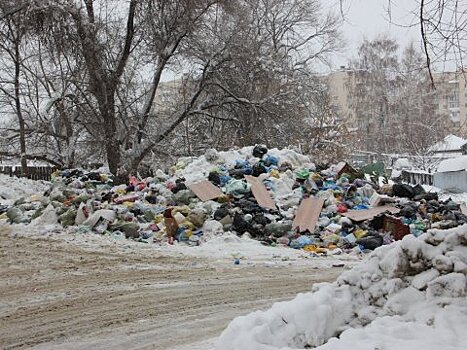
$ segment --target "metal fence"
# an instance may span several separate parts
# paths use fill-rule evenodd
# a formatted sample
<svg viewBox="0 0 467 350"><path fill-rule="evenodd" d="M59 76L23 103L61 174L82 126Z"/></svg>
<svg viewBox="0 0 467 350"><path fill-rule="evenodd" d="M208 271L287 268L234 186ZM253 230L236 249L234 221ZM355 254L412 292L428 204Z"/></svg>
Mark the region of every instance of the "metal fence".
<svg viewBox="0 0 467 350"><path fill-rule="evenodd" d="M434 185L437 187L449 192L460 193L467 192L467 171L463 170L465 171L444 172L434 174Z"/></svg>
<svg viewBox="0 0 467 350"><path fill-rule="evenodd" d="M28 166L28 174L27 178L34 180L41 180L50 181L52 173L58 169L54 167L44 166ZM8 175L11 177L14 176L19 177L22 175L21 166L4 166L0 165L0 173Z"/></svg>

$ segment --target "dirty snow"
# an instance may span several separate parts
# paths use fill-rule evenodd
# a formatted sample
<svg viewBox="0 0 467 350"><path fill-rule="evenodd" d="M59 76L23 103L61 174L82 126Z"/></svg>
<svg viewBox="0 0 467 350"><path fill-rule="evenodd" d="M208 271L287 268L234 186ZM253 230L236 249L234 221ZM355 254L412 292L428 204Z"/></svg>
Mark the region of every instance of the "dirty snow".
<svg viewBox="0 0 467 350"><path fill-rule="evenodd" d="M380 247L371 254L366 261L341 275L335 283L324 283L314 286L312 292L298 295L294 300L275 304L268 311L259 311L234 319L219 338L218 349L229 350L265 350L314 348L319 349L415 349L467 349L467 334L464 329L467 322L466 276L467 272L467 225L457 228L445 231L431 230L418 238L408 236L392 245Z"/></svg>
<svg viewBox="0 0 467 350"><path fill-rule="evenodd" d="M2 200L2 204L12 204L18 199L22 197L30 197L37 194L41 194L49 188L50 183L43 181L36 181L23 178L9 177L8 175L0 174L0 197Z"/></svg>

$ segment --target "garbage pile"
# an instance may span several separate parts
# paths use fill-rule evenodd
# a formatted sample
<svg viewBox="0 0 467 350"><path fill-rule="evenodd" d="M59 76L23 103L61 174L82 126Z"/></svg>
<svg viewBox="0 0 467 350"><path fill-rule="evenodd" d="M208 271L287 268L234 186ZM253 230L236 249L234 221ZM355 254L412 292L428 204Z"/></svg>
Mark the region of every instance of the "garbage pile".
<svg viewBox="0 0 467 350"><path fill-rule="evenodd" d="M256 239L267 245L283 245L317 254L369 251L410 234L417 236L431 228L450 228L467 223L467 218L460 205L451 201L439 201L436 193L426 193L421 185L413 186L404 184L380 185L345 163L325 167L315 166L308 157L291 150L268 150L263 144L227 152L208 151L199 158L182 158L166 172L157 169L153 177L142 179L132 175L126 185L112 186L112 176L98 172L86 172L79 170L65 170L57 174L50 188L43 194L17 200L13 205L0 206L0 217L10 222L43 226L59 224L69 230L83 233L90 232L111 236L117 239L132 239L140 242L162 244L178 243L196 246L216 235L229 231Z"/></svg>

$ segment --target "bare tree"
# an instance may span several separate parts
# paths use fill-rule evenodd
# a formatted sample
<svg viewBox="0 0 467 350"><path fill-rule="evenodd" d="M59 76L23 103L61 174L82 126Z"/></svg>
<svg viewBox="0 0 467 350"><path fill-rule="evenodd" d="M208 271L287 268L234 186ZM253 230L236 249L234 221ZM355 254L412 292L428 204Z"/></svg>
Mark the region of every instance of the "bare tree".
<svg viewBox="0 0 467 350"><path fill-rule="evenodd" d="M398 45L394 40L382 36L372 41L364 40L358 52L358 58L348 63L353 72L348 82L349 98L351 106L355 114L359 134L360 144L364 146L366 151L382 152L387 151L394 138L389 135L391 123L394 119L394 112L396 101L395 94L401 82L398 72L399 64L397 55Z"/></svg>
<svg viewBox="0 0 467 350"><path fill-rule="evenodd" d="M22 65L26 80L35 90L36 101L30 101L36 116L31 115L31 141L47 150L51 140L54 145L53 149L64 165L74 165L77 144L91 141L103 151L111 172L118 175L118 181L125 181L129 173L135 170L144 158L168 145L176 146L177 140L186 141L197 137L207 143L204 125L208 125L213 139L221 140L217 133L228 134L235 144L248 144L268 139L277 144L290 139L286 131L298 129L309 112L318 113L318 108L306 108L304 101L315 90L311 83L311 64L317 60L326 60L326 55L339 47L338 22L335 16L321 11L318 0L267 0L259 2L250 0L223 1L219 0L132 0L115 7L115 1L71 0L44 1L24 0L18 8L12 7L3 11L5 19L20 13L28 19L28 34L40 40L30 49L38 56L39 70L30 65ZM155 99L160 90L163 72L180 69L184 76L180 97L170 108L156 109ZM186 142L188 152L192 151L191 142Z"/></svg>
<svg viewBox="0 0 467 350"><path fill-rule="evenodd" d="M420 159L427 155L430 146L445 136L446 131L445 122L446 116L438 114L436 107L436 91L432 90L429 73L424 64L422 54L416 50L413 44L405 48L400 59L397 45L395 41L387 38L380 38L373 41L365 41L360 49L358 59L353 61L351 65L354 71L348 84L351 104L356 116L359 129L358 134L359 140L358 145L360 149L380 153L399 153L417 155Z"/></svg>
<svg viewBox="0 0 467 350"><path fill-rule="evenodd" d="M26 134L21 95L21 67L25 58L22 51L22 46L26 33L24 16L19 12L13 12L3 19L0 23L0 49L4 62L0 90L4 97L7 107L16 117L19 128L19 136L21 167L21 174L26 177L28 170L27 166L26 147ZM12 1L1 1L0 8L4 13L6 8L12 8Z"/></svg>

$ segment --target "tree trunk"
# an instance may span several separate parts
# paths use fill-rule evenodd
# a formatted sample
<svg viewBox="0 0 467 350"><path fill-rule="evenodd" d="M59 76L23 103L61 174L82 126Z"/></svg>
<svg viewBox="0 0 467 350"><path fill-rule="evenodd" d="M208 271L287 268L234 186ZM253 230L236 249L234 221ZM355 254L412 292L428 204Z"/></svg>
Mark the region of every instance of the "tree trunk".
<svg viewBox="0 0 467 350"><path fill-rule="evenodd" d="M109 88L107 93L104 95L105 100L100 102L100 112L102 116L103 123L105 145L107 160L110 172L116 176L118 175L121 162L121 155L119 142L118 138L115 111L115 102L114 93L115 89Z"/></svg>
<svg viewBox="0 0 467 350"><path fill-rule="evenodd" d="M20 90L20 82L19 80L20 76L20 72L21 58L19 50L19 42L15 42L15 75L14 79L15 99L15 103L16 113L18 118L20 134L20 147L21 169L21 176L27 176L28 174L26 151L25 128L25 124L21 109Z"/></svg>

